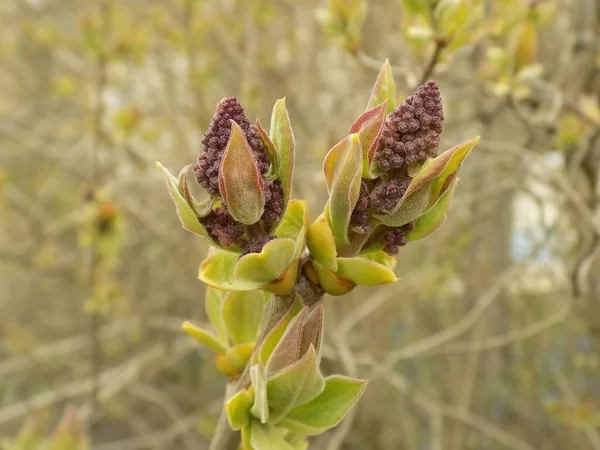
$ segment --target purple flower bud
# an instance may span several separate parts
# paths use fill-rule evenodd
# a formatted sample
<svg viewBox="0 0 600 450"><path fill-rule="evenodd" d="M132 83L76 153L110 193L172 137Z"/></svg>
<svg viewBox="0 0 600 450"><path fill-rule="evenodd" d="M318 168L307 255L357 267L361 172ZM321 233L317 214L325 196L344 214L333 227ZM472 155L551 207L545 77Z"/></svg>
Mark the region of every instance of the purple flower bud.
<svg viewBox="0 0 600 450"><path fill-rule="evenodd" d="M231 120L238 124L252 149L259 169L262 174L268 173L270 163L268 155L265 149L255 126L251 124L242 107L234 96L221 101L202 140L204 151L198 158L198 162L194 168L196 180L211 195L219 195L218 181L212 181L218 179L220 163L231 133ZM213 167L217 169L210 172L209 167Z"/></svg>
<svg viewBox="0 0 600 450"><path fill-rule="evenodd" d="M219 242L222 246L227 248L233 245L241 245L243 242L243 236L245 232L245 227L240 223L234 220L232 216L227 211L225 207L221 207L213 210L205 217L201 219L201 221L213 239Z"/></svg>
<svg viewBox="0 0 600 450"><path fill-rule="evenodd" d="M435 157L439 148L439 138L442 131L444 118L442 102L438 85L433 81L429 81L421 86L402 103L387 117L375 159L383 171L388 171L401 169L405 166L419 162L424 162L429 158ZM394 155L390 154L389 149L393 149Z"/></svg>
<svg viewBox="0 0 600 450"><path fill-rule="evenodd" d="M265 185L264 191L265 199L265 207L262 219L271 224L278 222L282 217L284 210L284 195L280 180L276 180L271 183Z"/></svg>
<svg viewBox="0 0 600 450"><path fill-rule="evenodd" d="M246 245L243 249L242 253L241 253L240 257L244 256L250 253L260 253L264 247L267 243L276 238L265 234L258 234L260 235L253 236Z"/></svg>
<svg viewBox="0 0 600 450"><path fill-rule="evenodd" d="M374 189L371 194L371 204L376 211L380 212L388 212L393 210L396 206L408 188L411 178L405 177L398 179L391 179L393 180L383 182Z"/></svg>

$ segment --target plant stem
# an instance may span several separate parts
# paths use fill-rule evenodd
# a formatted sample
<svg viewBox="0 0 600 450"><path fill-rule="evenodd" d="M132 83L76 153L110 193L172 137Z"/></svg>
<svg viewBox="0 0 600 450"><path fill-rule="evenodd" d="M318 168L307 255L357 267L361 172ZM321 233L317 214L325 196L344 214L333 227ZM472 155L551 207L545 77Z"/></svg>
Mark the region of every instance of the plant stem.
<svg viewBox="0 0 600 450"><path fill-rule="evenodd" d="M239 434L231 429L227 419L225 407L223 406L209 449L210 450L237 450L240 441ZM237 389L237 383L233 382L229 382L226 387L223 405L234 395Z"/></svg>

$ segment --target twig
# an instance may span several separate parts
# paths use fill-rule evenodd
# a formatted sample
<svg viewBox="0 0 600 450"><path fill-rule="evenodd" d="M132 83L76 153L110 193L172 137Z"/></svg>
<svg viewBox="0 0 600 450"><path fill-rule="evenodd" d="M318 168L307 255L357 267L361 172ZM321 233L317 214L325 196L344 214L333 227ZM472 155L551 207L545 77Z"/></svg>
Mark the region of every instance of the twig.
<svg viewBox="0 0 600 450"><path fill-rule="evenodd" d="M415 403L426 410L435 417L441 416L451 418L462 422L484 435L505 446L514 450L537 450L522 440L480 417L466 410L451 405L438 402L414 391L410 385L404 378L397 374L387 373L385 379L398 390L404 393L416 402Z"/></svg>

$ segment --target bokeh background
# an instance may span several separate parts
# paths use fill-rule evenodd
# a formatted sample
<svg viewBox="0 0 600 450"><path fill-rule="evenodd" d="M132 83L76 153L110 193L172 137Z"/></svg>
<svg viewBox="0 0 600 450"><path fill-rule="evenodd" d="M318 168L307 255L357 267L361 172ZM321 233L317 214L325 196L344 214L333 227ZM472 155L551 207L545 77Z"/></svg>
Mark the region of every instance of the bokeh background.
<svg viewBox="0 0 600 450"><path fill-rule="evenodd" d="M213 358L179 330L184 319L205 323L204 288L195 275L208 246L181 228L155 160L176 172L201 152L200 139L220 98L236 94L251 118L259 114L267 124L273 102L285 95L295 132L298 158L293 196L309 200L313 219L323 208L325 197L321 159L364 109L379 66L389 57L401 99L426 78L441 84L446 114L444 149L481 134L482 140L466 161L448 223L432 237L403 247L399 257L399 284L376 288L359 287L346 297L326 299L327 327L323 368L372 380L355 412L337 428L312 441L315 449L460 450L464 449L575 450L600 449L600 7L595 0L165 0L1 0L0 5L0 435L5 448L24 450L23 435L44 423L47 437L68 405L82 419L93 450L206 449L221 405L224 380L214 367Z"/></svg>

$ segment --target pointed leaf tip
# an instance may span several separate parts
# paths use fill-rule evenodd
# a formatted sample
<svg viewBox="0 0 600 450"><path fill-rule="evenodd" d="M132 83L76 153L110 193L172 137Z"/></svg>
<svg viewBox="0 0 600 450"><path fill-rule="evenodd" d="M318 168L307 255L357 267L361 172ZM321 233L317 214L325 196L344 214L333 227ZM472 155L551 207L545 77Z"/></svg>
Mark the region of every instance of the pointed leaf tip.
<svg viewBox="0 0 600 450"><path fill-rule="evenodd" d="M195 326L190 321L185 321L182 325L182 329L187 333L199 343L204 346L218 353L223 354L227 352L227 346L216 337L207 331Z"/></svg>
<svg viewBox="0 0 600 450"><path fill-rule="evenodd" d="M387 58L379 72L378 76L372 90L367 106L367 110L371 109L387 100L387 113L390 113L394 109L396 101L396 87L391 68L391 66Z"/></svg>

